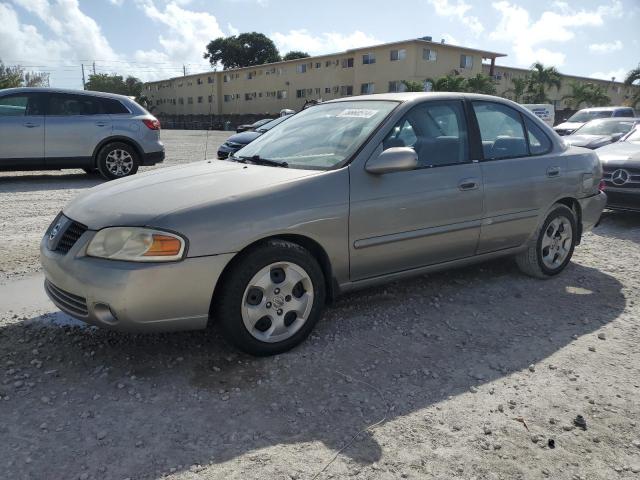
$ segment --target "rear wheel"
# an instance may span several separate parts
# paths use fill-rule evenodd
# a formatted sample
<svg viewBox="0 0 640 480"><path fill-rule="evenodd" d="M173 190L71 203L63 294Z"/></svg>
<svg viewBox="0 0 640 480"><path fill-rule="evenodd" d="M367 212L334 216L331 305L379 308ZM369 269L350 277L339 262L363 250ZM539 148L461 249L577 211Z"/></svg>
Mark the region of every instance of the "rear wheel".
<svg viewBox="0 0 640 480"><path fill-rule="evenodd" d="M215 316L227 338L240 349L252 355L264 356L285 352L304 340L312 330L320 317L325 301L325 285L322 270L313 256L303 247L291 242L274 240L248 253L235 265L217 294Z"/></svg>
<svg viewBox="0 0 640 480"><path fill-rule="evenodd" d="M101 149L98 155L97 162L98 171L105 179L110 180L125 177L136 173L139 165L139 160L137 152L128 144L120 142L114 142L108 144Z"/></svg>
<svg viewBox="0 0 640 480"><path fill-rule="evenodd" d="M544 222L537 232L536 242L527 249L516 256L516 261L519 267L524 273L537 278L547 278L559 274L567 265L571 259L575 247L577 234L577 219L573 210L562 204L556 204L548 215Z"/></svg>

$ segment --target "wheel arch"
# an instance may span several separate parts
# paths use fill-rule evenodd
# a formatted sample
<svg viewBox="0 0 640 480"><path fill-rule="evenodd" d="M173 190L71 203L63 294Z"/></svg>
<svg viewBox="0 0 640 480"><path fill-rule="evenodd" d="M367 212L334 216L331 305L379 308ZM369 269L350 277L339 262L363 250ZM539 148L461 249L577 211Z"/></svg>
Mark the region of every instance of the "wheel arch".
<svg viewBox="0 0 640 480"><path fill-rule="evenodd" d="M138 155L138 161L141 162L143 157L143 150L139 143L134 140L128 137L124 136L116 136L118 135L108 137L99 142L95 148L92 157L93 167L96 168L97 164L98 155L102 149L104 147L110 143L118 142L126 144L130 146L135 150Z"/></svg>
<svg viewBox="0 0 640 480"><path fill-rule="evenodd" d="M555 203L563 204L574 211L576 215L577 235L576 241L576 245L580 244L583 231L582 220L582 210L579 202L576 198L570 197L564 197L557 200Z"/></svg>
<svg viewBox="0 0 640 480"><path fill-rule="evenodd" d="M331 303L338 294L339 289L338 284L333 274L332 266L329 257L324 249L318 242L307 236L298 234L277 234L259 239L248 245L238 252L234 256L228 263L223 270L214 288L210 304L209 312L211 319L214 310L217 294L222 287L225 281L241 258L249 252L263 245L272 240L282 240L291 242L301 246L310 252L313 257L317 260L322 270L324 276L326 292L326 303Z"/></svg>

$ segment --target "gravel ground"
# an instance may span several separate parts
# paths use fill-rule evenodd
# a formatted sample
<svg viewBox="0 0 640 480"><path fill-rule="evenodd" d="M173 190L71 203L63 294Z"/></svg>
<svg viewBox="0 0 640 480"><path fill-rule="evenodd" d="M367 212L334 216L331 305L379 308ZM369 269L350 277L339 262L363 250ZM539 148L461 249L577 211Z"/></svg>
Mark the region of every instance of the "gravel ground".
<svg viewBox="0 0 640 480"><path fill-rule="evenodd" d="M37 246L44 229L69 198L100 181L76 172L0 173L1 252L0 307L0 467L5 478L90 479L158 478L189 479L438 478L483 479L640 479L640 301L640 215L607 213L601 226L585 237L564 274L543 282L522 276L508 260L431 275L346 295L329 308L311 338L296 350L274 358L256 359L238 353L223 342L216 331L140 336L120 334L83 326L54 310L39 289ZM164 131L169 156L165 165L203 158L204 133ZM210 152L225 137L223 132L211 133ZM577 414L586 419L586 430L573 424Z"/></svg>

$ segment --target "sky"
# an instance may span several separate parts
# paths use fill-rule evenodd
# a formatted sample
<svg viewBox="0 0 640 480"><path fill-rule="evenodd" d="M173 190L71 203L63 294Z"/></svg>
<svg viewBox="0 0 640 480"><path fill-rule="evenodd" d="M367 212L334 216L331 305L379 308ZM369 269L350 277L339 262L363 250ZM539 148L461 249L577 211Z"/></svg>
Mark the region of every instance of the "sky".
<svg viewBox="0 0 640 480"><path fill-rule="evenodd" d="M562 73L621 81L640 61L640 0L587 0L573 1L515 0L406 0L396 3L385 0L148 0L0 0L0 59L7 65L21 64L27 70L50 72L51 86L82 89L82 64L87 72L115 73L153 80L181 75L184 67L188 73L207 71L212 67L201 57L210 39L251 31L262 32L272 39L282 54L290 50L303 50L313 55L429 35L439 41L507 54L497 64L527 68L535 61L554 66Z"/></svg>

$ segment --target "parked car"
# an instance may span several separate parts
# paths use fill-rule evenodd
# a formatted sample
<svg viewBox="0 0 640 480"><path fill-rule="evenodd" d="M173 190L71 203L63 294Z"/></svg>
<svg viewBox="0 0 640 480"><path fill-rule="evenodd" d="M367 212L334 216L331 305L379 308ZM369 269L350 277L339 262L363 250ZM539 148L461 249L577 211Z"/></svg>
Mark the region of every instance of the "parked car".
<svg viewBox="0 0 640 480"><path fill-rule="evenodd" d="M266 118L257 121L251 124L245 124L241 125L236 128L236 133L241 133L245 131L253 131L262 126L272 121L274 119L270 118Z"/></svg>
<svg viewBox="0 0 640 480"><path fill-rule="evenodd" d="M607 207L616 210L625 210L640 211L640 126L636 125L630 132L617 142L598 149L597 153L603 165L603 178L608 199Z"/></svg>
<svg viewBox="0 0 640 480"><path fill-rule="evenodd" d="M106 179L120 178L135 174L140 166L154 165L164 160L164 147L160 139L160 124L157 119L129 97L107 93L45 88L13 88L0 91L0 170L52 170L72 168L82 168L88 173L98 172Z"/></svg>
<svg viewBox="0 0 640 480"><path fill-rule="evenodd" d="M616 107L600 107L588 108L580 110L574 114L567 120L554 127L554 130L560 135L568 135L587 122L594 119L614 117L635 117L635 113L634 108L618 106Z"/></svg>
<svg viewBox="0 0 640 480"><path fill-rule="evenodd" d="M577 129L572 133L564 137L565 142L570 145L583 147L592 149L596 149L617 141L630 131L636 125L640 122L640 118L607 118L591 120Z"/></svg>
<svg viewBox="0 0 640 480"><path fill-rule="evenodd" d="M503 256L514 256L522 271L537 278L554 277L566 267L583 234L597 223L607 198L599 189L602 169L595 152L567 147L535 114L508 100L492 96L457 93L391 93L333 100L300 112L256 139L225 161L203 161L94 187L68 203L49 227L41 243L41 259L46 278L45 289L54 303L65 312L90 324L128 331L196 330L216 321L229 340L245 351L259 356L283 352L301 342L313 329L327 301L350 290Z"/></svg>
<svg viewBox="0 0 640 480"><path fill-rule="evenodd" d="M553 128L555 121L555 107L551 104L522 104L522 106L533 112L537 116L548 125Z"/></svg>
<svg viewBox="0 0 640 480"><path fill-rule="evenodd" d="M217 155L218 159L226 159L229 155L234 153L285 120L292 115L286 115L288 116L279 117L267 123L253 131L247 131L233 135L226 140L218 149Z"/></svg>

